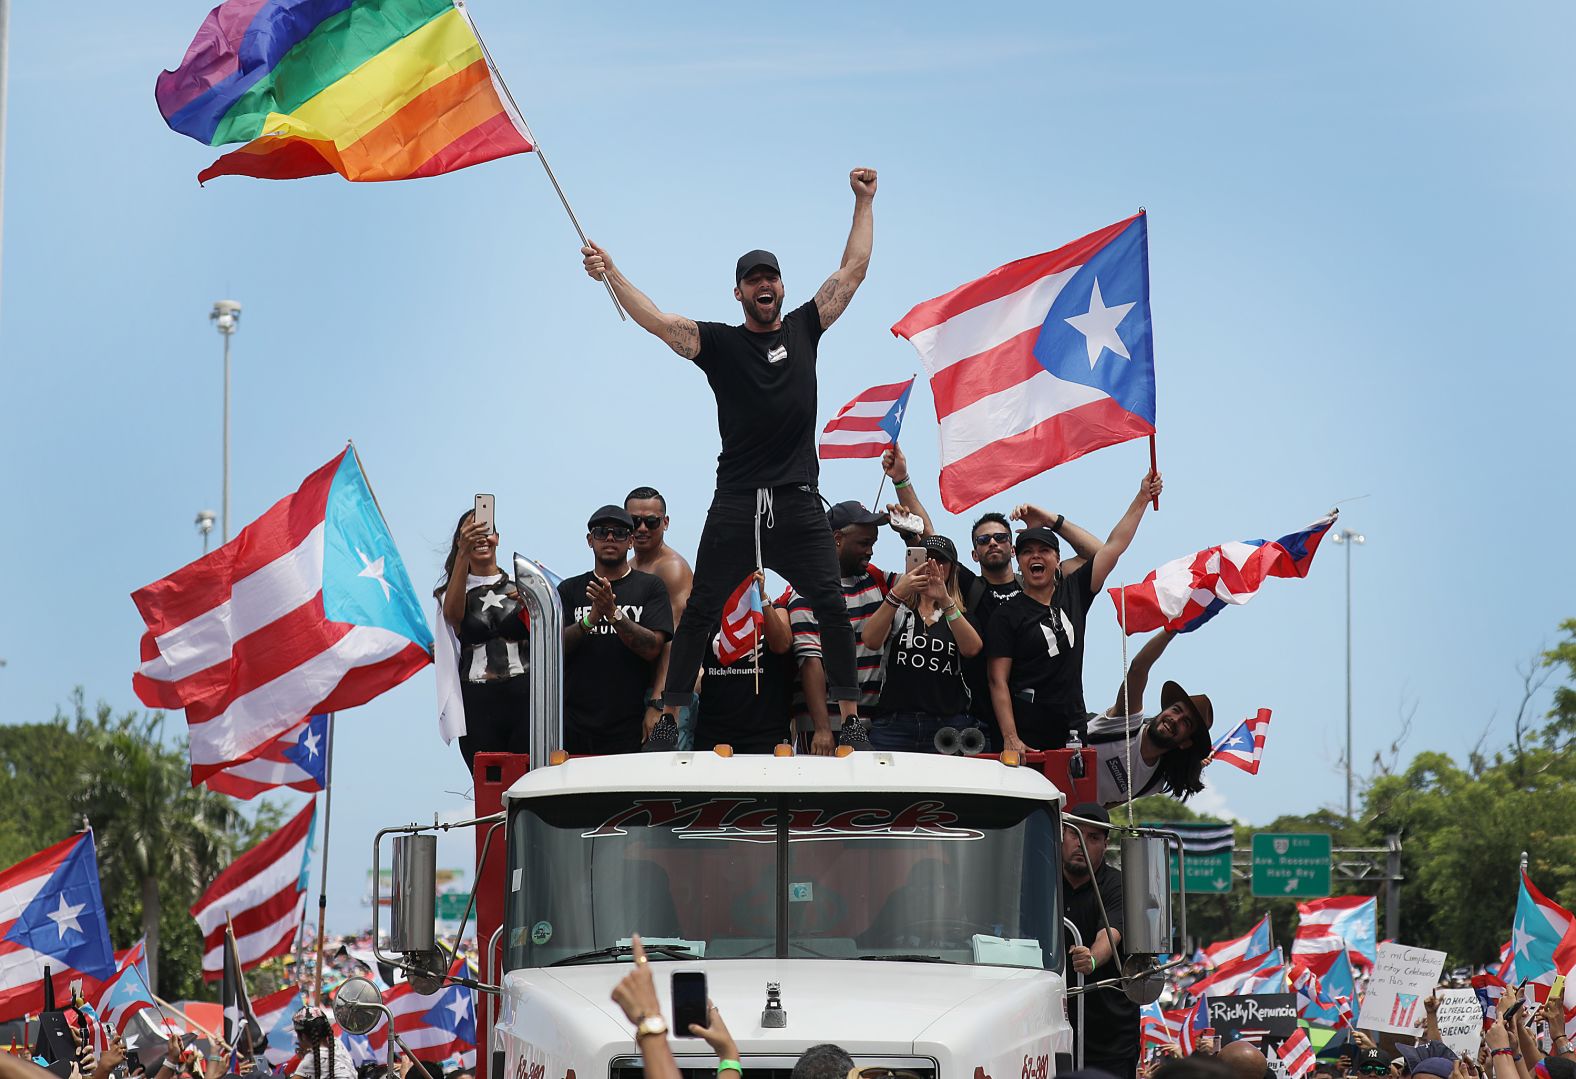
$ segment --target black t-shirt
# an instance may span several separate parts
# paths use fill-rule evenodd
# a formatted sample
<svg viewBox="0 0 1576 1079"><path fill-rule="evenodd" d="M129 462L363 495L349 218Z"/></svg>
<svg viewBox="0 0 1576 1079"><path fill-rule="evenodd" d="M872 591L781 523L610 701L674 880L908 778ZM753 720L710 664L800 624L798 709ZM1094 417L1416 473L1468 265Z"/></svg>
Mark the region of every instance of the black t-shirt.
<svg viewBox="0 0 1576 1079"><path fill-rule="evenodd" d="M722 323L698 322L700 349L693 362L705 373L715 395L722 450L718 456L717 489L726 491L818 482L818 462L815 443L817 398L816 371L818 341L823 333L817 307L812 299L783 317L780 329L762 334Z"/></svg>
<svg viewBox="0 0 1576 1079"><path fill-rule="evenodd" d="M521 646L529 637L529 628L516 586L507 575L500 573L489 577L468 575L464 614L455 632L460 645L459 670L463 681L473 683L487 682L525 675L529 653Z"/></svg>
<svg viewBox="0 0 1576 1079"><path fill-rule="evenodd" d="M886 646L886 671L878 706L880 713L920 713L937 717L950 718L965 713L969 706L969 695L962 676L962 658L950 625L944 615L928 626L914 611L906 607L896 613Z"/></svg>
<svg viewBox="0 0 1576 1079"><path fill-rule="evenodd" d="M1096 1052L1103 1058L1136 1055L1139 1047L1139 1007L1117 988L1103 988L1085 993L1086 1054ZM1122 874L1118 870L1102 862L1091 880L1076 888L1064 879L1065 916L1078 928L1085 946L1091 946L1096 934L1103 928L1096 892L1104 904L1110 926L1120 934L1124 931ZM1113 957L1083 977L1085 984L1119 976L1119 968Z"/></svg>
<svg viewBox="0 0 1576 1079"><path fill-rule="evenodd" d="M1001 605L1023 591L1016 577L1003 584L992 584L960 564L956 570L960 593L964 599L966 616L983 640L992 615ZM990 696L986 660L986 652L983 648L976 656L962 660L964 679L971 696L970 713L991 728L996 727L993 701Z"/></svg>
<svg viewBox="0 0 1576 1079"><path fill-rule="evenodd" d="M1085 620L1094 595L1092 587L1093 559L1059 581L1049 606L1040 603L1024 592L1006 601L991 616L985 636L985 654L990 658L1010 657L1013 661L1008 683L1016 701L1027 690L1033 690L1033 703L1047 716L1058 718L1070 725L1081 725L1087 718L1083 695L1082 672Z"/></svg>
<svg viewBox="0 0 1576 1079"><path fill-rule="evenodd" d="M602 735L640 731L656 659L644 660L619 640L612 622L603 619L564 659L564 712L566 728ZM674 628L668 591L661 577L633 569L612 583L615 599L625 617L670 639ZM567 622L581 619L592 610L585 590L593 574L588 572L561 582L558 589Z"/></svg>
<svg viewBox="0 0 1576 1079"><path fill-rule="evenodd" d="M700 683L696 719L696 737L707 744L726 743L736 747L762 748L790 739L790 709L795 666L791 655L772 654L762 643L759 666L748 656L730 666L722 666L712 643L708 647Z"/></svg>

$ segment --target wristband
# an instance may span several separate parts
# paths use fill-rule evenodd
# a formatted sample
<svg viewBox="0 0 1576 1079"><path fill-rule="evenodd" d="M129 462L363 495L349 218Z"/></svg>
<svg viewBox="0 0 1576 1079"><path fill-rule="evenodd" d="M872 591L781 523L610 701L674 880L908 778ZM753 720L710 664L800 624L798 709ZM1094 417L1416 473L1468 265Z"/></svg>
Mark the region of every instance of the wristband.
<svg viewBox="0 0 1576 1079"><path fill-rule="evenodd" d="M1058 533L1065 520L1064 515L1058 514L1056 521L1053 525L1050 526L1052 531Z"/></svg>
<svg viewBox="0 0 1576 1079"><path fill-rule="evenodd" d="M894 479L893 484L895 490L903 489L911 486L911 480L907 477L900 481Z"/></svg>
<svg viewBox="0 0 1576 1079"><path fill-rule="evenodd" d="M1508 1055L1513 1055L1513 1050L1507 1047L1503 1048L1495 1048L1491 1050L1491 1056Z"/></svg>
<svg viewBox="0 0 1576 1079"><path fill-rule="evenodd" d="M585 632L590 632L592 628L593 624L590 620L590 614L582 616L578 623Z"/></svg>
<svg viewBox="0 0 1576 1079"><path fill-rule="evenodd" d="M945 621L949 623L953 622L962 617L962 613L955 609L945 616Z"/></svg>
<svg viewBox="0 0 1576 1079"><path fill-rule="evenodd" d="M895 609L901 609L903 605L902 601L895 597L895 593L888 591L884 597L884 601L888 603Z"/></svg>
<svg viewBox="0 0 1576 1079"><path fill-rule="evenodd" d="M723 1059L719 1061L717 1071L719 1075L725 1071L733 1071L742 1075L743 1071L741 1061L730 1059Z"/></svg>

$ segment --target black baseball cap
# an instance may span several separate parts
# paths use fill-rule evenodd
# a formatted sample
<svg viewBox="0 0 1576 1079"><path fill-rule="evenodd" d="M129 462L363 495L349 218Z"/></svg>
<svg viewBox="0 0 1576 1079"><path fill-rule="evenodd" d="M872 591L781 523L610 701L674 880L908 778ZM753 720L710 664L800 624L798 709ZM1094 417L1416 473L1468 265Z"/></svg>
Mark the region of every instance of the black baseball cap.
<svg viewBox="0 0 1576 1079"><path fill-rule="evenodd" d="M834 505L827 511L827 519L830 527L834 532L850 526L863 525L883 526L889 522L889 516L886 512L876 513L869 510L859 501L844 501Z"/></svg>
<svg viewBox="0 0 1576 1079"><path fill-rule="evenodd" d="M609 504L602 507L592 514L587 523L588 530L601 522L621 525L633 532L634 524L632 517L625 509L617 505Z"/></svg>
<svg viewBox="0 0 1576 1079"><path fill-rule="evenodd" d="M922 540L921 546L931 553L936 554L955 564L958 560L956 547L949 538L939 535L933 535Z"/></svg>
<svg viewBox="0 0 1576 1079"><path fill-rule="evenodd" d="M781 271L776 256L772 253L762 249L755 249L744 254L738 259L736 267L736 284L744 279L750 271L759 266L765 266L769 268L780 276Z"/></svg>
<svg viewBox="0 0 1576 1079"><path fill-rule="evenodd" d="M1023 530L1014 540L1014 550L1019 551L1027 542L1039 542L1046 545L1059 554L1060 550L1059 540L1055 532L1049 526L1039 526Z"/></svg>
<svg viewBox="0 0 1576 1079"><path fill-rule="evenodd" d="M1089 820L1097 821L1109 826L1111 822L1108 810L1102 805L1096 802L1084 802L1067 811L1070 815Z"/></svg>

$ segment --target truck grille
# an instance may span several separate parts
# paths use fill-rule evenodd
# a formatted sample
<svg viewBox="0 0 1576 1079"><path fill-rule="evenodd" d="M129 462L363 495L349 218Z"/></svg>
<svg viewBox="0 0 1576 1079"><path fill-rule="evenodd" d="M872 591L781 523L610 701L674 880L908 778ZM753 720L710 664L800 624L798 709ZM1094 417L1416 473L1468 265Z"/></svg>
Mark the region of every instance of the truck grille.
<svg viewBox="0 0 1576 1079"><path fill-rule="evenodd" d="M746 1079L789 1079L797 1058L775 1056L767 1057L745 1055L742 1059ZM925 1058L856 1058L855 1063L862 1067L880 1065L898 1068L911 1073L920 1079L938 1079L939 1072L936 1060ZM641 1059L637 1056L615 1058L610 1064L609 1079L643 1079L644 1073ZM695 1067L684 1067L684 1058L679 1058L679 1074L685 1079L715 1079L717 1073L714 1065Z"/></svg>

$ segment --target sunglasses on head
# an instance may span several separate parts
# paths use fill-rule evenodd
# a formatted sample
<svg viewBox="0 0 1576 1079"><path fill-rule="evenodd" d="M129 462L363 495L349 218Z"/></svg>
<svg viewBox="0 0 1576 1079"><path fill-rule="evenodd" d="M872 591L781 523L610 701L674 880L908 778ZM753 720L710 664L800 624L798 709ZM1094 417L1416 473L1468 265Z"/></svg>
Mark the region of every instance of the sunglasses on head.
<svg viewBox="0 0 1576 1079"><path fill-rule="evenodd" d="M976 547L982 547L994 543L1005 545L1009 545L1012 537L1007 531L979 534L974 537L974 543Z"/></svg>
<svg viewBox="0 0 1576 1079"><path fill-rule="evenodd" d="M631 537L631 529L621 525L599 525L593 525L590 531L593 538L600 540L625 540Z"/></svg>
<svg viewBox="0 0 1576 1079"><path fill-rule="evenodd" d="M663 518L658 515L633 515L632 519L637 528L643 524L649 530L655 531L662 523Z"/></svg>

